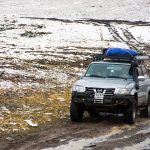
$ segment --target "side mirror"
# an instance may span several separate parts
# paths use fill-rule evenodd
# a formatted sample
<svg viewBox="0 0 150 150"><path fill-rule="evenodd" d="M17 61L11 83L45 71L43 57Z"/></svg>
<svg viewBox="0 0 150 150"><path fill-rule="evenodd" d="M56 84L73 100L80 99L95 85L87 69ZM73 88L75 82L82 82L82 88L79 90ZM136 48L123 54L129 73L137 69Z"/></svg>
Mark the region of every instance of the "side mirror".
<svg viewBox="0 0 150 150"><path fill-rule="evenodd" d="M135 85L135 89L138 90L139 88L139 84L137 82Z"/></svg>
<svg viewBox="0 0 150 150"><path fill-rule="evenodd" d="M138 76L138 80L141 81L145 81L145 77L143 76Z"/></svg>
<svg viewBox="0 0 150 150"><path fill-rule="evenodd" d="M136 61L132 61L131 63L132 67L138 67L138 63Z"/></svg>

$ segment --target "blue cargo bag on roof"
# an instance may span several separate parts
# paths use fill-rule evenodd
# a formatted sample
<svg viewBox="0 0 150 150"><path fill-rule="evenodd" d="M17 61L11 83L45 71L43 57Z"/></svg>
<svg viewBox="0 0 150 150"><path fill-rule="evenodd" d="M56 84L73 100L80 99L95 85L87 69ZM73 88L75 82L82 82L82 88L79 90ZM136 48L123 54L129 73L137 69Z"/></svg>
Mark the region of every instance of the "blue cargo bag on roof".
<svg viewBox="0 0 150 150"><path fill-rule="evenodd" d="M105 53L106 56L133 56L133 57L138 55L138 52L135 50L130 49L116 48L109 48Z"/></svg>

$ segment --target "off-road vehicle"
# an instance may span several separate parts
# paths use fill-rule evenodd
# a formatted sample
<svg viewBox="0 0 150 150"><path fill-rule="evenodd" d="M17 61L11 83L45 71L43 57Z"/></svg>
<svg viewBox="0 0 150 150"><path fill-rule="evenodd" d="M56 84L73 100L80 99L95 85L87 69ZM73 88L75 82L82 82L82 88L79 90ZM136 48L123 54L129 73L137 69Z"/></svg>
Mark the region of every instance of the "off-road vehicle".
<svg viewBox="0 0 150 150"><path fill-rule="evenodd" d="M148 117L148 108L150 101L150 81L148 73L144 63L144 61L150 58L147 56L107 56L104 54L100 54L95 56L92 62L87 69L86 73L75 83L72 89L72 96L70 108L70 117L72 121L79 122L82 120L84 111L88 111L91 116L97 117L100 112L105 112L109 113L122 114L125 122L131 124L135 123L136 118L138 110L141 117Z"/></svg>

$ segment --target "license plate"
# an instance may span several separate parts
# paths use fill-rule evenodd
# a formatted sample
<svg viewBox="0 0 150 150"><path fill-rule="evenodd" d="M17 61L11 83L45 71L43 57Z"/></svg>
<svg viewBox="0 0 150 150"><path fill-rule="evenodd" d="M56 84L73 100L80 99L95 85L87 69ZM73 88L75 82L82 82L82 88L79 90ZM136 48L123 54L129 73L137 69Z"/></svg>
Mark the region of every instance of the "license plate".
<svg viewBox="0 0 150 150"><path fill-rule="evenodd" d="M95 93L95 99L98 99L103 100L104 98L104 94L102 93Z"/></svg>

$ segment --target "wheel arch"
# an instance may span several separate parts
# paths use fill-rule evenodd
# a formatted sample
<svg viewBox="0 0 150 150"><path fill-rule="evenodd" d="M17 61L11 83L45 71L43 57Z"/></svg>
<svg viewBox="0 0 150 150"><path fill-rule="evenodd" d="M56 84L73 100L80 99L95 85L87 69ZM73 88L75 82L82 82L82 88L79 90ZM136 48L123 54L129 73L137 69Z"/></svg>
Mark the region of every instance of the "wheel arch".
<svg viewBox="0 0 150 150"><path fill-rule="evenodd" d="M138 106L138 90L134 89L131 91L131 94L135 99Z"/></svg>

